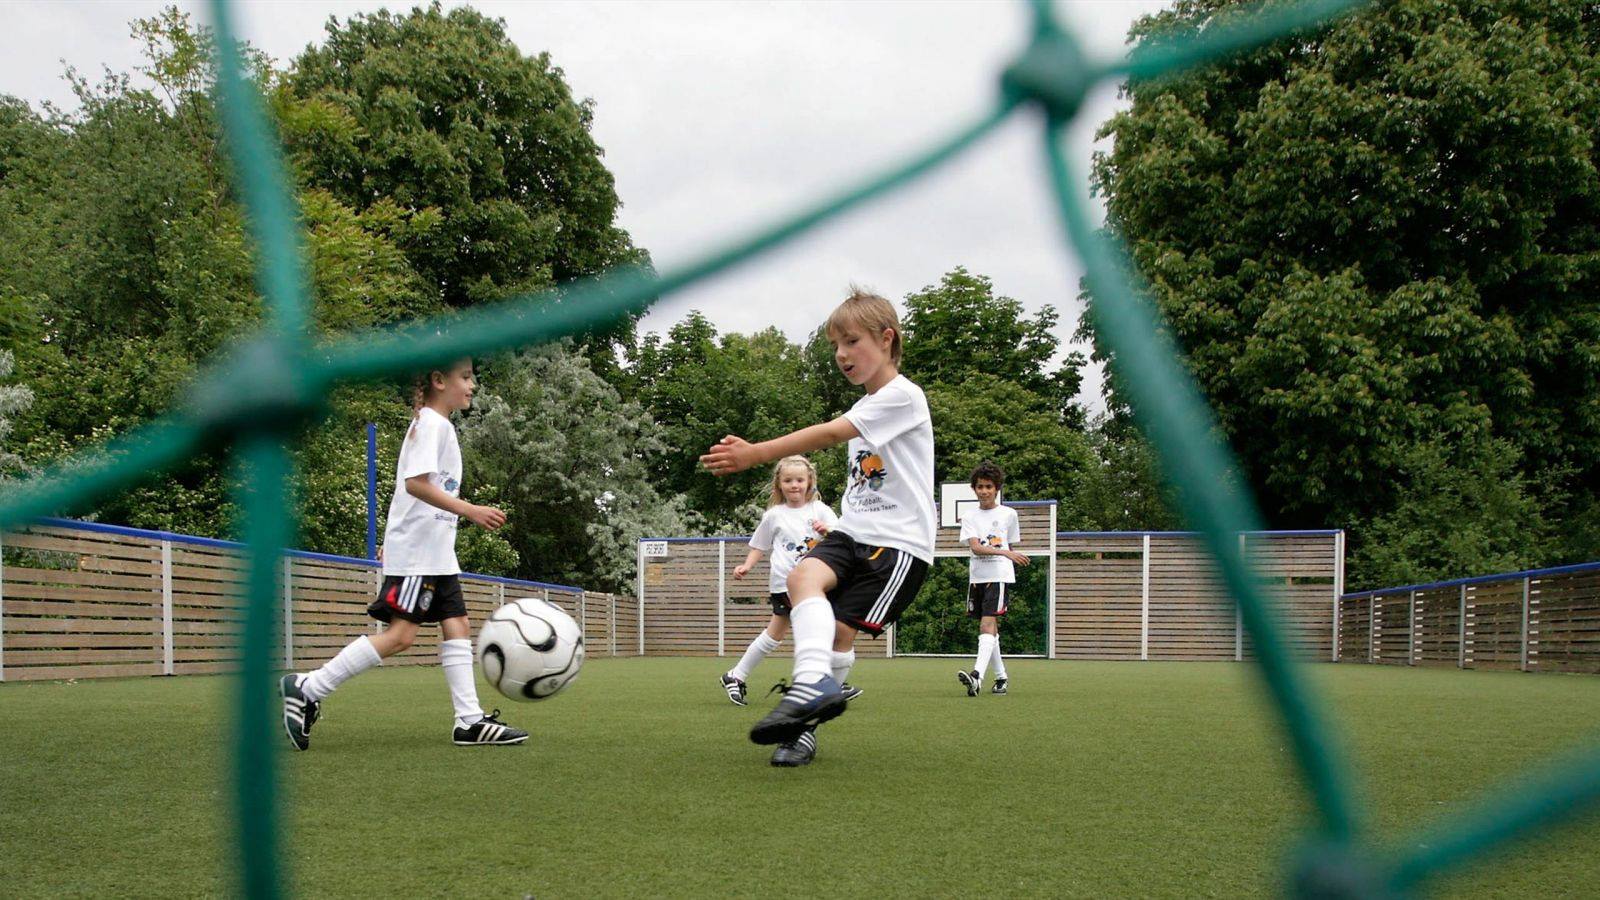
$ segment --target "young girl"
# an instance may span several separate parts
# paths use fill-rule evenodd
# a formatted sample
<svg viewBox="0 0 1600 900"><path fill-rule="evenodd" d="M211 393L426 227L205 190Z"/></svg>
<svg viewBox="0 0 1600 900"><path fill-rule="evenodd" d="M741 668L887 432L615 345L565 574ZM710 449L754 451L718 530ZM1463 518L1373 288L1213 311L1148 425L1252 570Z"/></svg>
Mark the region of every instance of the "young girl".
<svg viewBox="0 0 1600 900"><path fill-rule="evenodd" d="M734 577L741 580L766 553L772 553L769 581L772 615L766 629L753 640L735 667L721 676L721 683L734 705L746 706L746 682L751 672L767 654L776 649L788 632L790 607L785 580L800 559L830 531L837 518L822 500L816 488L816 469L805 456L796 455L783 458L774 468L768 508L750 541L746 560L734 569Z"/></svg>
<svg viewBox="0 0 1600 900"><path fill-rule="evenodd" d="M382 553L384 579L377 598L368 608L368 614L388 625L379 635L358 637L314 673L285 675L280 681L284 728L296 750L305 750L322 701L344 681L411 647L422 623L438 622L441 627L440 659L455 710L453 743L463 746L524 743L529 733L497 721L499 710L485 717L477 700L472 643L455 550L458 516L489 530L498 530L507 520L503 511L459 500L462 465L460 449L449 414L469 408L476 387L471 359L463 359L442 370L433 370L419 377L413 402L416 412L400 450Z"/></svg>

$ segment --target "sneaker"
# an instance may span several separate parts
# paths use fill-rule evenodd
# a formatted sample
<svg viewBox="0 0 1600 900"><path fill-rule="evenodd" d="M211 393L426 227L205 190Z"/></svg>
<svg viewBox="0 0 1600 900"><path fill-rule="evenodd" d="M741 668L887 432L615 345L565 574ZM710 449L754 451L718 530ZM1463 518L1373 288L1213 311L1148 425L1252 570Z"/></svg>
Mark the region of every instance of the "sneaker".
<svg viewBox="0 0 1600 900"><path fill-rule="evenodd" d="M840 686L845 700L850 701L855 699L863 693L862 689L849 683L845 683Z"/></svg>
<svg viewBox="0 0 1600 900"><path fill-rule="evenodd" d="M305 696L298 684L300 675L289 673L280 678L280 694L283 700L282 717L285 730L295 749L302 751L308 748L310 730L320 715L320 702L311 700Z"/></svg>
<svg viewBox="0 0 1600 900"><path fill-rule="evenodd" d="M814 760L816 750L815 727L807 729L792 741L780 744L773 753L770 762L773 767L797 767L810 764Z"/></svg>
<svg viewBox="0 0 1600 900"><path fill-rule="evenodd" d="M1004 677L995 678L991 691L993 694L1002 695L1007 693L1008 678Z"/></svg>
<svg viewBox="0 0 1600 900"><path fill-rule="evenodd" d="M962 670L957 673L958 680L966 689L968 697L977 697L981 691L981 680L976 670L968 671Z"/></svg>
<svg viewBox="0 0 1600 900"><path fill-rule="evenodd" d="M453 733L454 745L463 746L492 745L510 745L524 743L529 737L528 732L505 724L499 721L500 709L495 710L468 728L456 727Z"/></svg>
<svg viewBox="0 0 1600 900"><path fill-rule="evenodd" d="M746 693L747 687L745 682L733 677L729 674L723 674L720 679L730 701L737 706L747 706Z"/></svg>
<svg viewBox="0 0 1600 900"><path fill-rule="evenodd" d="M841 715L846 710L848 703L838 682L829 675L814 683L789 685L778 705L752 728L749 739L758 744L780 744L796 740L806 730Z"/></svg>

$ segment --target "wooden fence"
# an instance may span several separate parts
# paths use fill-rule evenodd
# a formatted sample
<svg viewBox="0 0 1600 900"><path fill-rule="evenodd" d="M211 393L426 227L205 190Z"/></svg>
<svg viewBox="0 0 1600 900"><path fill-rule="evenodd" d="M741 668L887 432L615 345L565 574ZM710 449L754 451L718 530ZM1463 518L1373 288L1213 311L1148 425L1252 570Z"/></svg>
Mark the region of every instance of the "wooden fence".
<svg viewBox="0 0 1600 900"><path fill-rule="evenodd" d="M1351 593L1340 599L1339 658L1343 662L1554 672L1600 672L1600 564L1593 563Z"/></svg>
<svg viewBox="0 0 1600 900"><path fill-rule="evenodd" d="M53 520L0 538L0 681L225 672L235 668L245 557L237 543L64 520ZM283 646L277 660L286 668L307 669L327 660L356 635L379 627L364 613L381 579L379 564L368 560L292 551L283 556L284 613ZM541 596L563 607L582 623L588 655L636 655L639 605L633 598L590 592L574 587L463 574L462 587L472 619L479 622L501 602L523 596ZM412 650L386 661L386 665L437 664L437 629L424 629Z"/></svg>
<svg viewBox="0 0 1600 900"><path fill-rule="evenodd" d="M1179 532L1095 533L1057 532L1055 501L1007 503L1017 509L1022 535L1019 549L1049 565L1046 656L1059 659L1242 660L1254 658L1235 607L1217 580L1212 563L1194 534ZM651 538L640 541L638 595L646 612L640 652L647 655L736 655L768 619L766 560L739 581L731 573L747 554L747 537ZM1331 660L1336 649L1335 615L1342 588L1344 534L1339 531L1250 532L1239 537L1244 551L1268 585L1278 617L1288 627L1292 651L1301 658ZM965 558L968 554L955 528L941 528L937 535L935 558ZM896 655L892 628L886 641L859 641L856 652L863 657Z"/></svg>

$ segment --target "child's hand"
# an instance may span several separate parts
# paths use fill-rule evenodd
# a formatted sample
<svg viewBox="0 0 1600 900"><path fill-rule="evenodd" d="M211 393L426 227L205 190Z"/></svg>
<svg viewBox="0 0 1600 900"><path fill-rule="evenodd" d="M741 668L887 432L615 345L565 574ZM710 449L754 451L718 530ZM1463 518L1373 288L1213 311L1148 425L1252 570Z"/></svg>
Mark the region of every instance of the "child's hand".
<svg viewBox="0 0 1600 900"><path fill-rule="evenodd" d="M741 579L750 571L750 566L743 564L738 564L733 572L735 579Z"/></svg>
<svg viewBox="0 0 1600 900"><path fill-rule="evenodd" d="M470 505L464 515L471 522L492 531L500 528L506 523L506 516L504 512L496 508L484 506Z"/></svg>
<svg viewBox="0 0 1600 900"><path fill-rule="evenodd" d="M1030 558L1022 553L1012 550L1008 550L1007 553L1010 559L1016 564L1022 566L1026 566L1030 564Z"/></svg>
<svg viewBox="0 0 1600 900"><path fill-rule="evenodd" d="M753 445L739 437L730 435L725 437L717 444L712 446L707 453L699 458L701 463L706 470L715 476L724 476L746 470L757 463Z"/></svg>
<svg viewBox="0 0 1600 900"><path fill-rule="evenodd" d="M829 534L830 530L829 526L824 522L820 520L813 520L812 525L813 529L820 535L825 536Z"/></svg>

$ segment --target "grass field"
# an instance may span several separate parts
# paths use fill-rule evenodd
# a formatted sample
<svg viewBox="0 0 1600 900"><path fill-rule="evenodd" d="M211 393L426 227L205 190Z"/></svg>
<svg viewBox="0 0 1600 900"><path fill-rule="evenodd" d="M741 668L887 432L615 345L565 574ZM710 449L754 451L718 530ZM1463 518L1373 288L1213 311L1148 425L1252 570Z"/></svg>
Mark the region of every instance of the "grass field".
<svg viewBox="0 0 1600 900"><path fill-rule="evenodd" d="M1307 811L1285 747L1264 709L1250 667L1232 664L1012 662L1012 693L966 699L947 660L866 661L851 676L867 693L821 732L819 759L810 768L778 771L744 734L768 703L735 709L714 682L726 659L593 660L568 693L540 705L498 704L534 737L521 748L456 748L447 741L448 698L438 669L381 669L354 680L330 700L307 754L284 753L287 885L298 897L574 897L598 895L1242 896L1280 893L1283 858ZM227 677L0 684L0 896L214 896L234 893L226 813ZM1393 841L1552 752L1600 739L1600 678L1322 665L1311 668L1349 741L1380 838ZM1448 896L1592 896L1600 882L1600 820L1590 819L1438 886ZM757 672L753 693L786 672L787 663L773 660Z"/></svg>

